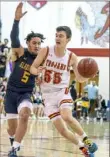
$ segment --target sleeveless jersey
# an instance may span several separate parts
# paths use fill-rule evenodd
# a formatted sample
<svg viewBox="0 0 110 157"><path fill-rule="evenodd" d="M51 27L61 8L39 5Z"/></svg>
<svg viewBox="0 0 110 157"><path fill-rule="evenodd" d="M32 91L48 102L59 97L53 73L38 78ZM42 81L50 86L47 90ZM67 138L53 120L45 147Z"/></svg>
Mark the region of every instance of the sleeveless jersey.
<svg viewBox="0 0 110 157"><path fill-rule="evenodd" d="M30 73L30 67L36 56L29 53L27 49L24 49L24 55L17 59L14 63L14 67L12 72L9 78L8 82L7 89L18 92L32 92L33 88L35 84L35 76L31 74Z"/></svg>
<svg viewBox="0 0 110 157"><path fill-rule="evenodd" d="M44 63L44 67L46 67L46 68L43 74L43 84L42 82L41 87L42 91L46 89L45 88L53 87L54 88L65 88L69 86L70 76L69 63L72 53L70 51L66 50L65 51L65 55L62 57L58 57L56 56L54 51L54 47L50 47L45 61Z"/></svg>

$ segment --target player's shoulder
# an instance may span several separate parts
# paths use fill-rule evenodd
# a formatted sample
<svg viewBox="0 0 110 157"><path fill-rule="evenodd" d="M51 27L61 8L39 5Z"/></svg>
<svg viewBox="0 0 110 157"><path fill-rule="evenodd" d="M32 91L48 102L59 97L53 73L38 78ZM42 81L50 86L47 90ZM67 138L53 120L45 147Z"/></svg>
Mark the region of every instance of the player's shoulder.
<svg viewBox="0 0 110 157"><path fill-rule="evenodd" d="M71 50L72 56L73 58L77 58L77 55L73 52Z"/></svg>
<svg viewBox="0 0 110 157"><path fill-rule="evenodd" d="M14 62L22 56L24 55L24 48L23 47L21 48L12 48L10 52L10 57L13 62Z"/></svg>
<svg viewBox="0 0 110 157"><path fill-rule="evenodd" d="M77 61L77 55L73 52L69 50L68 49L69 54L71 57L70 56L71 60L72 61Z"/></svg>
<svg viewBox="0 0 110 157"><path fill-rule="evenodd" d="M24 49L21 45L19 48L12 48L12 53L16 54L19 58L20 57L24 54Z"/></svg>
<svg viewBox="0 0 110 157"><path fill-rule="evenodd" d="M74 53L76 52L70 51L72 50L67 49L68 55L69 53L72 57L76 57L78 56Z"/></svg>

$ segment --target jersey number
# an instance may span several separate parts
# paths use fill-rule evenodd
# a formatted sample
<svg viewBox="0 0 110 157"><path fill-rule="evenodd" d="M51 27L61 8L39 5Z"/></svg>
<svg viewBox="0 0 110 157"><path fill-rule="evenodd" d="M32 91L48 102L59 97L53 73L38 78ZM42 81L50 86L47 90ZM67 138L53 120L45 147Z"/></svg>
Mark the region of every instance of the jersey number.
<svg viewBox="0 0 110 157"><path fill-rule="evenodd" d="M22 82L27 83L28 79L29 79L30 73L26 71L25 70L21 80Z"/></svg>
<svg viewBox="0 0 110 157"><path fill-rule="evenodd" d="M45 73L44 78L45 82L49 83L50 82L52 78L51 77L52 73L54 73L53 76L53 82L52 80L53 84L58 84L62 81L61 77L62 73L55 72L51 70L46 70Z"/></svg>

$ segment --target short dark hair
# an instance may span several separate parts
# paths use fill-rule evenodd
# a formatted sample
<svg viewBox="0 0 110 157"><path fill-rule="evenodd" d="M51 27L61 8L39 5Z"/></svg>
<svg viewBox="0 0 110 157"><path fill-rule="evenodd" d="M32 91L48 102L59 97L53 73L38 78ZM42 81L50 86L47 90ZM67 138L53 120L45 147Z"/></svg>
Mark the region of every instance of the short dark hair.
<svg viewBox="0 0 110 157"><path fill-rule="evenodd" d="M62 31L64 31L66 34L67 38L71 38L72 36L72 32L70 28L71 27L65 26L60 26L56 28L56 30L57 32Z"/></svg>
<svg viewBox="0 0 110 157"><path fill-rule="evenodd" d="M34 33L32 30L31 34L30 32L25 39L26 41L30 41L31 39L35 37L39 37L41 40L41 42L44 42L44 39L46 39L43 35L43 34L38 33Z"/></svg>
<svg viewBox="0 0 110 157"><path fill-rule="evenodd" d="M87 90L86 92L85 90L84 94L88 94Z"/></svg>
<svg viewBox="0 0 110 157"><path fill-rule="evenodd" d="M72 84L75 84L77 82L74 80L73 79Z"/></svg>

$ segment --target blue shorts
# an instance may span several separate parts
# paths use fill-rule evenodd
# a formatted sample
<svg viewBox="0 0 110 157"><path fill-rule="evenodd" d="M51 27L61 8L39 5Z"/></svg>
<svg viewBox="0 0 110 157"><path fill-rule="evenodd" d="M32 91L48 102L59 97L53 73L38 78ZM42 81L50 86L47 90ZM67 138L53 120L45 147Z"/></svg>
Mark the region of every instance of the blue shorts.
<svg viewBox="0 0 110 157"><path fill-rule="evenodd" d="M82 107L82 112L86 112L84 113L88 112L88 108L84 107Z"/></svg>
<svg viewBox="0 0 110 157"><path fill-rule="evenodd" d="M7 113L14 114L18 114L18 113L17 109L20 104L23 100L29 100L27 101L32 102L31 97L31 93L27 93L25 92L21 93L12 91L11 90L7 90L6 93L4 101L5 111Z"/></svg>

